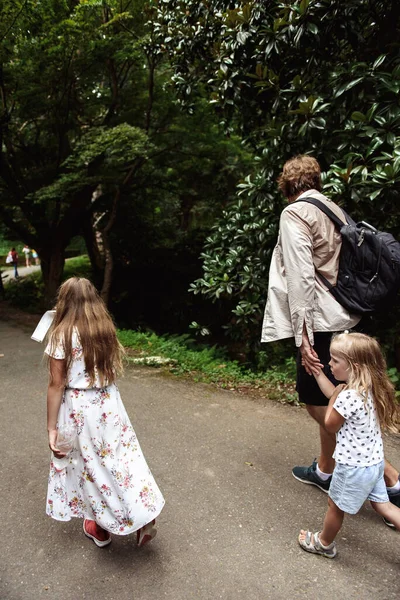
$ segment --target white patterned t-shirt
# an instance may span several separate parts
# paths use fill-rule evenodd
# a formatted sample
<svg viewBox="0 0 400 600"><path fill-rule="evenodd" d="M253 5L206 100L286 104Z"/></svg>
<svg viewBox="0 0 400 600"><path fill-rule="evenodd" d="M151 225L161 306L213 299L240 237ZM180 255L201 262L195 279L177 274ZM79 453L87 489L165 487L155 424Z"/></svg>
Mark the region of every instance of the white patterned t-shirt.
<svg viewBox="0 0 400 600"><path fill-rule="evenodd" d="M66 387L77 389L89 389L93 388L100 389L107 386L107 381L102 386L98 373L96 365L94 370L95 376L95 381L90 385L90 378L86 370L82 346L80 341L78 332L74 330L72 337L72 346L71 350L72 354L72 360L67 374ZM52 352L51 349L51 337L44 352L53 358L61 360L65 358L64 346L62 340L60 342Z"/></svg>
<svg viewBox="0 0 400 600"><path fill-rule="evenodd" d="M380 425L371 393L366 400L355 390L350 389L340 392L333 406L338 413L345 418L345 422L336 434L336 447L333 457L337 463L353 466L370 466L380 463L384 458L383 446Z"/></svg>

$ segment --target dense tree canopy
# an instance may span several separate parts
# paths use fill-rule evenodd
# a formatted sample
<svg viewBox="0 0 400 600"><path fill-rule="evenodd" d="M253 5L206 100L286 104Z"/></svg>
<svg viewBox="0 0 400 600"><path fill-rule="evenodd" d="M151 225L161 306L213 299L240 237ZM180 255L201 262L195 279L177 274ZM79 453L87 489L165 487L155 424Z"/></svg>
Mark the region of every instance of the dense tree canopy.
<svg viewBox="0 0 400 600"><path fill-rule="evenodd" d="M313 153L323 165L325 190L354 216L370 220L376 225L400 234L400 142L399 133L400 117L399 94L400 88L399 17L397 1L365 0L325 0L228 2L218 1L172 1L156 2L158 23L156 30L160 46L169 56L174 69L173 81L183 106L189 108L199 90L206 93L222 119L227 132L239 131L257 156L253 171L240 185L236 201L228 208L208 239L203 254L204 275L193 286L194 291L213 299L226 298L231 304L233 317L229 325L238 336L247 335L249 342L258 337L260 320L265 300L270 253L275 242L278 215L283 205L276 189L276 178L284 160L298 153Z"/></svg>
<svg viewBox="0 0 400 600"><path fill-rule="evenodd" d="M219 204L225 204L236 183L233 174L241 153L238 142L225 140L218 130L207 103L198 98L197 109L203 115L202 122L189 122L176 106L171 92L163 88L170 75L163 63L164 54L154 40L153 13L144 0L16 0L3 0L1 15L0 85L1 95L0 219L21 239L39 252L46 288L46 298L49 303L60 281L66 247L73 235L84 234L98 284L103 290L106 300L110 288L114 259L113 244L119 259L131 264L134 250L153 246L155 242L172 244L172 236L193 226L192 213L197 216L197 226L209 223ZM137 239L132 241L132 231L137 232Z"/></svg>
<svg viewBox="0 0 400 600"><path fill-rule="evenodd" d="M146 84L147 73L143 70L143 52L141 48L144 16L138 1L127 11L122 11L120 2L108 3L46 0L42 1L28 0L8 3L3 10L0 84L2 92L2 135L0 172L1 216L7 225L39 252L49 299L53 296L62 272L65 248L72 236L80 233L83 224L90 221L99 204L115 199L121 185L127 184L150 151L147 128L150 109L143 106L143 93L132 112L139 111L139 103L146 118L141 115L139 127L133 116L130 120L119 118L120 106L135 85L141 90Z"/></svg>

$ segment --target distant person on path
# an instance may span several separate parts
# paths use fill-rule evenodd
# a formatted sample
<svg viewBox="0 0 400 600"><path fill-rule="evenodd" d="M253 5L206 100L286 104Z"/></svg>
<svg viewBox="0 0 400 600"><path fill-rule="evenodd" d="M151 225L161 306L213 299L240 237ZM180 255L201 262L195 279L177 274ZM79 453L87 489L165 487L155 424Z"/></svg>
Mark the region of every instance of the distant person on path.
<svg viewBox="0 0 400 600"><path fill-rule="evenodd" d="M99 548L111 543L111 534L124 535L136 532L138 545L142 546L156 536L155 519L164 507L164 499L149 469L115 383L117 373L122 371L122 352L111 317L91 282L83 278L71 278L60 287L49 342L45 351L48 356L50 376L47 397L49 446L56 460L51 460L46 509L48 515L57 520L68 521L73 517L83 518L83 531ZM76 439L73 450L66 455L57 447L57 433L66 423L76 428Z"/></svg>
<svg viewBox="0 0 400 600"><path fill-rule="evenodd" d="M22 250L25 255L26 267L30 267L31 266L30 255L31 251L29 247L25 245Z"/></svg>
<svg viewBox="0 0 400 600"><path fill-rule="evenodd" d="M35 264L38 266L40 263L38 253L37 254L36 250L32 249L32 258L35 260Z"/></svg>
<svg viewBox="0 0 400 600"><path fill-rule="evenodd" d="M15 279L18 279L19 278L18 269L18 254L15 249L16 248L12 247L10 252L12 259L12 264L14 268L14 275Z"/></svg>
<svg viewBox="0 0 400 600"><path fill-rule="evenodd" d="M335 539L342 525L345 513L356 514L361 508L364 502L368 499L376 512L400 530L400 508L389 501L384 478L384 456L381 429L398 433L399 416L399 406L395 400L395 390L387 376L385 359L376 340L361 333L343 334L333 337L330 349L330 367L335 378L346 383L337 387L329 380L320 368L312 367L313 374L321 390L327 398L330 398L325 418L325 428L336 435L336 447L334 457L336 462L329 490L328 510L325 517L322 531L315 533L309 531L301 530L298 540L301 547L308 552L320 554L328 558L334 558L337 552Z"/></svg>
<svg viewBox="0 0 400 600"><path fill-rule="evenodd" d="M336 444L335 435L324 427L328 401L311 375L313 369L324 367L324 372L335 386L339 383L333 376L328 365L330 358L329 350L332 333L347 330L358 324L361 317L349 314L335 299L316 275L316 269L333 285L336 281L338 273L341 238L332 221L317 207L306 202L294 202L303 198L312 197L324 203L345 223L345 218L341 208L321 193L320 166L315 158L308 156L296 156L285 163L278 181L279 188L290 204L281 213L279 237L271 260L268 295L261 338L264 343L294 337L298 349L297 360L297 390L300 402L304 403L310 416L318 423L320 435L320 455L309 467L297 466L292 471L294 477L304 483L314 485L327 493L331 482L335 462L333 456ZM400 507L400 484L398 471L386 461L385 479L391 501Z"/></svg>

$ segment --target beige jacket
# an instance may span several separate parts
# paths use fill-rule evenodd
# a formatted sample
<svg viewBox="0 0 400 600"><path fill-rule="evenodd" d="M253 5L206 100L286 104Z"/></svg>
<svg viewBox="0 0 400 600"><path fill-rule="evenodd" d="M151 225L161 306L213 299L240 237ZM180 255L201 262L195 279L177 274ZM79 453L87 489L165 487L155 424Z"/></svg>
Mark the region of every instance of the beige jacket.
<svg viewBox="0 0 400 600"><path fill-rule="evenodd" d="M261 342L269 342L294 337L296 346L301 346L304 323L310 342L314 343L313 332L325 332L342 331L356 325L361 320L359 316L351 315L336 301L316 275L316 269L332 284L336 284L341 244L341 236L330 219L317 207L307 203L291 203L281 213L278 241L273 253L270 267L268 297L263 321ZM341 219L345 222L345 217L338 206L316 190L307 190L299 198L310 196L323 201Z"/></svg>

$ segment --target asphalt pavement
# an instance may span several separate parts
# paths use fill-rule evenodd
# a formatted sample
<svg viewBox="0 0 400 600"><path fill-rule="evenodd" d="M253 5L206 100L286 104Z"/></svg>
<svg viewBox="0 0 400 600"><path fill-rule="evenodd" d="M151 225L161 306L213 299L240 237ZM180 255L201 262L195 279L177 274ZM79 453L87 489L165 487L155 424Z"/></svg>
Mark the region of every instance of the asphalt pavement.
<svg viewBox="0 0 400 600"><path fill-rule="evenodd" d="M42 360L43 346L30 340L28 331L0 320L0 429L1 544L0 600L98 600L216 600L284 600L289 599L398 600L400 596L400 534L388 528L368 505L357 516L347 518L338 537L338 558L330 560L303 552L296 542L300 528L320 529L328 498L320 489L297 482L290 473L295 464L310 464L318 450L318 429L303 409L178 379L150 368L130 367L119 383L121 394L147 459L167 502L158 520L158 535L152 543L139 550L134 536L114 537L111 545L101 550L82 534L82 521L76 518L67 523L56 522L44 514L49 460L46 431L46 371ZM389 437L385 443L387 457L400 467L400 440Z"/></svg>
<svg viewBox="0 0 400 600"><path fill-rule="evenodd" d="M31 265L30 267L26 267L25 262L18 265L18 274L20 278L22 278L33 273L34 272L40 270L40 265ZM14 272L14 267L7 265L2 265L1 270L3 281L5 285L11 280L15 279Z"/></svg>

